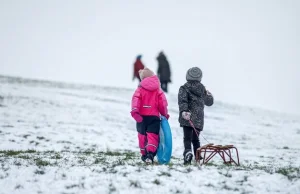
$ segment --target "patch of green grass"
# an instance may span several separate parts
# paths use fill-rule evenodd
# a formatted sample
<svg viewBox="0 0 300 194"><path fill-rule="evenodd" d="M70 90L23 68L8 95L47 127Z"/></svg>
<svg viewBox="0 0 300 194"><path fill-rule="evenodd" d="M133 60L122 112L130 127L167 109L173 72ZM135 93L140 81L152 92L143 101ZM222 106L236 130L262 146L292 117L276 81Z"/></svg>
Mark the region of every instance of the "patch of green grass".
<svg viewBox="0 0 300 194"><path fill-rule="evenodd" d="M186 170L187 173L189 173L193 171L191 167L188 167Z"/></svg>
<svg viewBox="0 0 300 194"><path fill-rule="evenodd" d="M73 184L65 186L66 189L70 189L78 187L81 187L77 184Z"/></svg>
<svg viewBox="0 0 300 194"><path fill-rule="evenodd" d="M275 172L283 175L286 176L290 173L289 169L285 168L281 168L276 171Z"/></svg>
<svg viewBox="0 0 300 194"><path fill-rule="evenodd" d="M206 163L205 166L210 166L219 167L221 165L218 165L212 162L208 162L210 163ZM224 167L226 166L224 165L223 165Z"/></svg>
<svg viewBox="0 0 300 194"><path fill-rule="evenodd" d="M7 128L13 128L15 126L9 125L3 125L0 127Z"/></svg>
<svg viewBox="0 0 300 194"><path fill-rule="evenodd" d="M171 177L171 174L167 172L160 172L162 173L158 174L158 176L164 176Z"/></svg>
<svg viewBox="0 0 300 194"><path fill-rule="evenodd" d="M45 151L46 155L47 154L55 153L55 151L51 150Z"/></svg>
<svg viewBox="0 0 300 194"><path fill-rule="evenodd" d="M78 163L82 164L85 163L86 159L87 161L87 158L83 156L79 156L78 159L79 157L78 162Z"/></svg>
<svg viewBox="0 0 300 194"><path fill-rule="evenodd" d="M244 166L242 165L234 169L237 170L244 170L248 171L253 170L261 170L266 172L270 174L272 174L276 173L281 174L285 176L290 180L295 179L300 179L300 167L292 167L292 166L276 168L271 165L267 166L260 166L256 164L252 166L251 163L250 165ZM244 181L247 181L248 177L247 178L246 176Z"/></svg>
<svg viewBox="0 0 300 194"><path fill-rule="evenodd" d="M22 151L8 150L3 150L5 151L0 151L0 153L2 153L6 156L14 156L22 153Z"/></svg>
<svg viewBox="0 0 300 194"><path fill-rule="evenodd" d="M42 175L46 173L42 170L38 170L38 169L33 173L40 175Z"/></svg>
<svg viewBox="0 0 300 194"><path fill-rule="evenodd" d="M37 151L33 150L23 150L25 151L21 150L0 150L0 155L1 153L5 155L4 156L8 157L10 156L14 156L25 153L34 153Z"/></svg>
<svg viewBox="0 0 300 194"><path fill-rule="evenodd" d="M51 154L51 159L56 159L57 160L62 159L62 157L59 152L54 153L56 152L46 152L48 155L48 153Z"/></svg>
<svg viewBox="0 0 300 194"><path fill-rule="evenodd" d="M232 190L232 188L231 188L227 185L225 184L223 187L223 189L228 190Z"/></svg>
<svg viewBox="0 0 300 194"><path fill-rule="evenodd" d="M157 179L156 178L153 182L154 184L159 185L162 183Z"/></svg>
<svg viewBox="0 0 300 194"><path fill-rule="evenodd" d="M204 186L209 187L210 187L214 188L215 186L213 184L209 183Z"/></svg>
<svg viewBox="0 0 300 194"><path fill-rule="evenodd" d="M72 144L72 142L63 140L59 140L61 141L57 141L57 143L61 143Z"/></svg>
<svg viewBox="0 0 300 194"><path fill-rule="evenodd" d="M29 136L31 135L27 134L22 136L26 139L27 139L28 135Z"/></svg>
<svg viewBox="0 0 300 194"><path fill-rule="evenodd" d="M135 158L135 153L133 152L125 152L125 154L124 152L125 156L124 160L131 160Z"/></svg>
<svg viewBox="0 0 300 194"><path fill-rule="evenodd" d="M113 167L111 167L108 172L112 174L116 174L118 171Z"/></svg>
<svg viewBox="0 0 300 194"><path fill-rule="evenodd" d="M15 190L20 189L24 188L23 187L23 186L19 184L15 186Z"/></svg>
<svg viewBox="0 0 300 194"><path fill-rule="evenodd" d="M35 163L36 163L36 165L40 167L41 166L47 166L51 165L50 162L43 160L40 158L36 158L38 159L34 159Z"/></svg>
<svg viewBox="0 0 300 194"><path fill-rule="evenodd" d="M300 168L291 167L287 167L285 168L280 168L275 170L275 173L281 174L285 176L290 180L297 178L300 178Z"/></svg>
<svg viewBox="0 0 300 194"><path fill-rule="evenodd" d="M86 155L90 155L94 153L95 153L95 149L88 149L82 152L82 153Z"/></svg>
<svg viewBox="0 0 300 194"><path fill-rule="evenodd" d="M20 158L26 160L30 159L31 158L27 155L18 155L17 158Z"/></svg>
<svg viewBox="0 0 300 194"><path fill-rule="evenodd" d="M37 136L37 139L42 140L46 138L42 136Z"/></svg>
<svg viewBox="0 0 300 194"><path fill-rule="evenodd" d="M14 161L14 165L19 166L23 165L21 164L20 161Z"/></svg>
<svg viewBox="0 0 300 194"><path fill-rule="evenodd" d="M121 166L125 165L125 162L121 159L117 159L119 160L114 161L111 166L111 168L118 167L116 166Z"/></svg>
<svg viewBox="0 0 300 194"><path fill-rule="evenodd" d="M94 164L101 164L106 163L106 161L105 157L99 157L101 158L96 158L94 162Z"/></svg>
<svg viewBox="0 0 300 194"><path fill-rule="evenodd" d="M139 181L136 181L130 180L130 187L141 188L141 185Z"/></svg>
<svg viewBox="0 0 300 194"><path fill-rule="evenodd" d="M116 188L111 182L109 185L109 193L111 193L116 192Z"/></svg>
<svg viewBox="0 0 300 194"><path fill-rule="evenodd" d="M117 151L108 151L103 153L106 155L109 156L122 156L123 154Z"/></svg>
<svg viewBox="0 0 300 194"><path fill-rule="evenodd" d="M178 189L176 189L175 192L177 194L182 193L182 191Z"/></svg>
<svg viewBox="0 0 300 194"><path fill-rule="evenodd" d="M167 164L169 166L169 170L170 168L171 170L174 165L174 163L170 162Z"/></svg>
<svg viewBox="0 0 300 194"><path fill-rule="evenodd" d="M61 159L63 157L58 153L56 153L54 157L56 159Z"/></svg>

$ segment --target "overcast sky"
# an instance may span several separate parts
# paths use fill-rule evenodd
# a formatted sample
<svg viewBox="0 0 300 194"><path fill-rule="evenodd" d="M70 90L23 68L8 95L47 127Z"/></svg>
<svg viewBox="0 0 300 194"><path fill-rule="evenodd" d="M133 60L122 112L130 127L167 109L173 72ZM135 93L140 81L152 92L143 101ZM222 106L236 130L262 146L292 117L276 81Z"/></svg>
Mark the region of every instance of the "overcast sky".
<svg viewBox="0 0 300 194"><path fill-rule="evenodd" d="M143 61L145 65L156 71L157 67L156 57L159 51L164 50L169 60L172 70L172 83L170 87L170 92L176 94L180 85L184 84L186 71L189 67L198 66L203 70L203 83L214 95L216 100L250 106L262 107L279 111L299 114L300 102L300 1L296 0L194 0L187 1L141 0L80 0L0 0L0 74L74 82L91 83L101 85L110 85L133 88L137 86L137 82L132 82L133 63L137 54L143 54Z"/></svg>

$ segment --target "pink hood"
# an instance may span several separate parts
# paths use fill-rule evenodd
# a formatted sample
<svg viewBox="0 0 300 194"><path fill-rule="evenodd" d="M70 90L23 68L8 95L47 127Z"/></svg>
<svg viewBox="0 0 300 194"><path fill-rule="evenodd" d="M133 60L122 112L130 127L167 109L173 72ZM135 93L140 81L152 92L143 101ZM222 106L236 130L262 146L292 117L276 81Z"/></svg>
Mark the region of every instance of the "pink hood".
<svg viewBox="0 0 300 194"><path fill-rule="evenodd" d="M140 82L140 86L145 89L149 91L154 91L160 88L160 82L157 76L156 75L149 77L145 78Z"/></svg>
<svg viewBox="0 0 300 194"><path fill-rule="evenodd" d="M145 78L141 81L139 86L134 93L132 97L132 104L131 102L132 111L130 112L136 112L141 115L145 116L147 115L158 116L158 118L160 114L166 117L168 115L168 111L167 108L168 104L165 96L163 91L160 88L160 82L157 76L155 75L150 77Z"/></svg>

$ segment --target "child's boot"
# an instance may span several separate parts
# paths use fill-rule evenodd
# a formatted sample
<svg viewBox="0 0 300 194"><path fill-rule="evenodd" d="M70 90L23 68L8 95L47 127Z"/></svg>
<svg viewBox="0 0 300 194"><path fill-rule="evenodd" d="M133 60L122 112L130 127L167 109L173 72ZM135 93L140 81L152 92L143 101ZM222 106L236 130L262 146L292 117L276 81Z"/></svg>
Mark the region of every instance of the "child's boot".
<svg viewBox="0 0 300 194"><path fill-rule="evenodd" d="M147 155L145 162L148 164L153 164L153 162L154 154L152 152L148 152Z"/></svg>
<svg viewBox="0 0 300 194"><path fill-rule="evenodd" d="M184 165L190 165L193 157L193 155L191 151L192 150L187 150L186 152L185 150L184 157Z"/></svg>
<svg viewBox="0 0 300 194"><path fill-rule="evenodd" d="M145 162L146 162L147 156L146 155L142 155L141 158L142 161Z"/></svg>

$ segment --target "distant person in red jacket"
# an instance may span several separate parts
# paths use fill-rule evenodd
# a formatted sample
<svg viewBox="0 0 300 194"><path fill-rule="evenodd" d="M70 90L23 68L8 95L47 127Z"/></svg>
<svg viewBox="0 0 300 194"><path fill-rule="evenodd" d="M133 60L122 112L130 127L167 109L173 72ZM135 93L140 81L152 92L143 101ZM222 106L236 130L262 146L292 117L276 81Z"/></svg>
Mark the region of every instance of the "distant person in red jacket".
<svg viewBox="0 0 300 194"><path fill-rule="evenodd" d="M138 55L136 58L136 60L134 64L134 65L133 80L132 78L133 82L135 78L139 78L138 79L140 82L141 80L139 73L139 70L144 69L144 65L141 60L142 56L143 55Z"/></svg>

